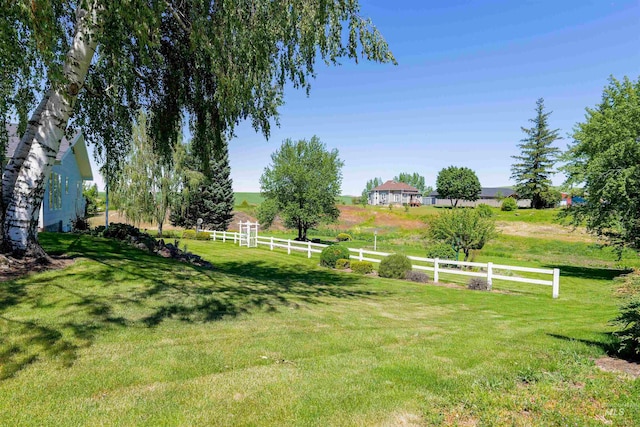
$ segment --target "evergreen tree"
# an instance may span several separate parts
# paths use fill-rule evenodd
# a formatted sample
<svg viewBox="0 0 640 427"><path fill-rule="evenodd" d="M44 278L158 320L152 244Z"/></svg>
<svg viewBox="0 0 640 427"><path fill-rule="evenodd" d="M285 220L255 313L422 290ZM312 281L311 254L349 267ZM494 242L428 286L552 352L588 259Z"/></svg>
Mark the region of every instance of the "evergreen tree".
<svg viewBox="0 0 640 427"><path fill-rule="evenodd" d="M182 172L183 180L182 190L174 202L170 219L173 225L189 228L195 228L200 217L203 221L201 226L205 229L222 231L226 230L233 217L234 196L228 158L228 148L226 142L217 151L217 155L209 161L206 168L197 161L197 157L193 153L191 146L187 151L187 158L183 163L183 168Z"/></svg>
<svg viewBox="0 0 640 427"><path fill-rule="evenodd" d="M511 178L516 181L516 191L519 198L531 199L531 208L540 209L551 206L557 201L555 194L552 190L550 176L554 173L553 168L556 156L560 153L559 149L550 145L555 141L561 139L558 134L559 129L549 130L548 119L551 113L544 110L544 101L541 97L536 104L536 117L529 120L534 125L530 128L520 128L527 135L518 146L521 150L521 155L512 157L517 161L511 168L512 173Z"/></svg>

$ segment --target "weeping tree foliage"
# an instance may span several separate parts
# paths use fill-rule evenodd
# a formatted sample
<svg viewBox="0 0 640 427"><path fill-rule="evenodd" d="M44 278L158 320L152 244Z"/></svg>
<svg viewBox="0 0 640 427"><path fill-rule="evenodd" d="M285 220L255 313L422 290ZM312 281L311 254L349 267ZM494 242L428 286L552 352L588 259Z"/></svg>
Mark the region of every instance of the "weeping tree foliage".
<svg viewBox="0 0 640 427"><path fill-rule="evenodd" d="M135 115L141 107L152 117L148 127L156 151L168 158L178 139L185 119L189 120L196 153L206 165L239 122L249 119L256 130L268 137L282 100L285 83L309 91L317 60L334 65L343 57L384 62L395 62L383 38L369 20L361 17L358 1L287 0L283 1L132 0L125 2L98 0L2 0L3 21L0 25L0 114L4 119L17 114L23 135L15 157L8 162L3 174L2 242L5 250L18 255L38 252L36 218L44 190L44 180L56 156L62 136L69 126L80 127L105 163L110 176L116 176L127 153Z"/></svg>
<svg viewBox="0 0 640 427"><path fill-rule="evenodd" d="M568 180L566 184L584 188L584 204L575 204L563 212L577 225L586 224L588 230L607 239L621 251L624 246L640 249L640 78L634 82L627 77L620 81L612 77L604 89L601 101L594 108L587 108L584 122L576 124L572 136L573 140L563 158L568 163L562 168Z"/></svg>
<svg viewBox="0 0 640 427"><path fill-rule="evenodd" d="M140 113L133 130L133 136L130 150L123 163L120 173L114 178L112 188L113 200L128 219L137 224L141 222L155 222L158 226L158 235L162 235L163 226L168 214L170 203L178 188L179 182L173 163L173 159L168 159L155 152L152 142L147 132L147 115Z"/></svg>
<svg viewBox="0 0 640 427"><path fill-rule="evenodd" d="M261 191L266 201L260 206L259 219L263 225L269 226L277 214L281 217L286 227L298 230L298 240L307 240L307 230L321 223L329 223L338 219L340 213L336 205L337 198L340 194L343 162L339 159L337 150L328 151L318 137L314 136L308 141L303 139L295 142L290 139L285 140L280 149L271 155L272 164L267 167L260 179Z"/></svg>
<svg viewBox="0 0 640 427"><path fill-rule="evenodd" d="M545 112L544 101L541 97L536 103L536 116L529 120L534 125L530 128L521 128L526 135L518 146L521 151L521 155L511 157L517 161L511 166L512 178L517 183L515 188L519 198L530 199L532 208L539 209L554 206L559 200L559 196L551 187L551 176L554 172L555 161L560 152L558 148L550 146L557 140L561 139L558 129L553 130L549 129L548 120L551 112Z"/></svg>

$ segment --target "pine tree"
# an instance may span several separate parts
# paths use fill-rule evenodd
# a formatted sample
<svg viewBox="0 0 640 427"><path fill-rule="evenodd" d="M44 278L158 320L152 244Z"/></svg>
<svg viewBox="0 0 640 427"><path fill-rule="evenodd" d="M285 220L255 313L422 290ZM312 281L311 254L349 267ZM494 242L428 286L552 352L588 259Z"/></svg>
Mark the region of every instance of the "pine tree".
<svg viewBox="0 0 640 427"><path fill-rule="evenodd" d="M521 156L512 156L517 162L513 164L511 169L512 173L511 178L516 181L516 192L520 198L531 199L531 208L540 209L553 205L555 201L551 187L550 176L554 173L553 169L556 156L561 152L558 148L550 146L554 141L562 139L559 135L559 129L549 130L548 118L552 112L545 112L543 98L539 98L536 104L536 117L529 120L534 125L530 128L520 128L527 135L518 146L521 150Z"/></svg>
<svg viewBox="0 0 640 427"><path fill-rule="evenodd" d="M203 227L207 229L222 231L226 231L229 224L233 217L234 195L232 187L232 181L230 177L230 168L228 158L228 148L226 142L222 149L215 158L210 161L210 175L207 177L206 182L197 198L201 200L199 217L203 219Z"/></svg>
<svg viewBox="0 0 640 427"><path fill-rule="evenodd" d="M196 157L192 158L184 163L200 169L199 173L205 177L194 185L185 184L173 207L170 219L173 225L189 228L195 228L200 217L203 221L201 226L205 229L222 231L226 230L233 217L234 196L228 158L228 145L224 141L216 154L208 163L208 168L198 165ZM192 150L188 150L188 156L194 156Z"/></svg>

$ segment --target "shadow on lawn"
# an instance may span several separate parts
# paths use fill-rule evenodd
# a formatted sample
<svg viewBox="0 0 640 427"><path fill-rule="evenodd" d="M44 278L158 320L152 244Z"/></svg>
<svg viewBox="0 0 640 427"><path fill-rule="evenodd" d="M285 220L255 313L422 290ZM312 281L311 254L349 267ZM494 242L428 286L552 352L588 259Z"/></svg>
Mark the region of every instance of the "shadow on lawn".
<svg viewBox="0 0 640 427"><path fill-rule="evenodd" d="M631 272L632 270L605 268L584 267L572 265L558 265L555 264L551 265L545 265L544 268L559 268L561 276L565 276L577 278L600 280L612 280L617 277Z"/></svg>
<svg viewBox="0 0 640 427"><path fill-rule="evenodd" d="M604 351L607 355L612 356L620 357L617 351L617 341L615 337L612 333L600 333L601 339L597 341L570 337L569 336L550 333L547 333L548 336L565 341L575 342L579 342L590 346L599 348Z"/></svg>
<svg viewBox="0 0 640 427"><path fill-rule="evenodd" d="M55 253L65 253L72 257L89 259L99 264L78 265L64 270L35 275L0 284L0 380L9 378L39 358L52 357L69 367L77 357L78 350L91 345L100 334L119 328L141 328L156 327L168 318L191 323L213 321L258 311L274 312L283 307L296 308L301 304L321 304L329 302L328 298L365 298L376 294L362 287L358 277L295 265L271 265L263 261L243 261L214 259L214 270L209 270L152 255L111 240L68 235L59 237L48 235L44 241L45 247Z"/></svg>

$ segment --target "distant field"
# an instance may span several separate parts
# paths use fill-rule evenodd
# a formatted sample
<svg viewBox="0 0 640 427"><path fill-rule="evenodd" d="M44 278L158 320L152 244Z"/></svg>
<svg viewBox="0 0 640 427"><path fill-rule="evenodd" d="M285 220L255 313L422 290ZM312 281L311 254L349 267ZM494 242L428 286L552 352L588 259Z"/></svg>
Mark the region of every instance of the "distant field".
<svg viewBox="0 0 640 427"><path fill-rule="evenodd" d="M264 201L264 197L258 192L235 192L235 206L241 205L245 201L249 204L253 204L258 205ZM338 197L339 203L347 205L352 205L352 196L348 196L347 195Z"/></svg>

